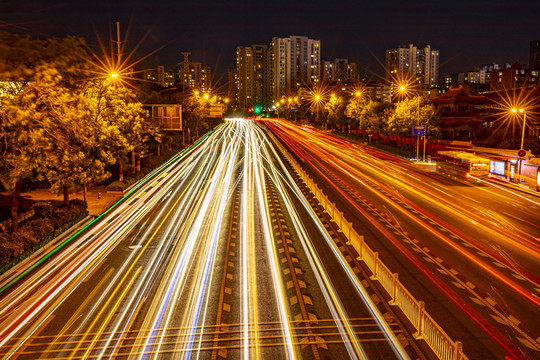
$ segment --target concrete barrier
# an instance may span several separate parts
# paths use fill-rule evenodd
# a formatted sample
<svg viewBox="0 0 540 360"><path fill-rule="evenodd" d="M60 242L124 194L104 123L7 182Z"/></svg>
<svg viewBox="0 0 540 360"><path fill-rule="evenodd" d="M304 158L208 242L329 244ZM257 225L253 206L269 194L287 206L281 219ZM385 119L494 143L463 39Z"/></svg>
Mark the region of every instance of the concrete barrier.
<svg viewBox="0 0 540 360"><path fill-rule="evenodd" d="M413 336L418 339L423 339L441 360L468 360L463 351L461 342L452 340L428 313L425 309L423 301L417 301L412 295L399 281L398 273L392 273L384 264L379 257L378 252L374 252L366 243L363 235L359 235L354 229L352 225L329 199L281 144L270 132L270 136L303 181L337 225L348 240L348 245L352 245L358 254L358 260L362 260L372 273L372 279L379 281L391 298L390 304L399 307L415 328L416 332Z"/></svg>

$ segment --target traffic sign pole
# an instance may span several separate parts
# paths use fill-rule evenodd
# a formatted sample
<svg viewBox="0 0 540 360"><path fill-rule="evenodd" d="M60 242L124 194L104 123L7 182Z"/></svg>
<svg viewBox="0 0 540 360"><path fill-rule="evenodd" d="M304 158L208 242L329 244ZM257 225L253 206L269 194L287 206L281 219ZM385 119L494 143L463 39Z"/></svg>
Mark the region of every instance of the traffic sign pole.
<svg viewBox="0 0 540 360"><path fill-rule="evenodd" d="M417 135L417 142L416 151L417 149L416 154L416 158L418 161L419 157L419 139L420 135Z"/></svg>

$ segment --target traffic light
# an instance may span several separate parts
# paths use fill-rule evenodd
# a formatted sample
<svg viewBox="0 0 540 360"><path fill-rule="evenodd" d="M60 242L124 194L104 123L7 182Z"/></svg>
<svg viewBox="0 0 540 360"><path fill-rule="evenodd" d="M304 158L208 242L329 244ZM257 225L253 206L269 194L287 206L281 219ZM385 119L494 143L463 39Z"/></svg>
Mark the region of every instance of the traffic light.
<svg viewBox="0 0 540 360"><path fill-rule="evenodd" d="M253 111L254 111L252 107L247 107L247 112L249 113L253 113Z"/></svg>
<svg viewBox="0 0 540 360"><path fill-rule="evenodd" d="M254 111L255 113L256 114L260 114L262 110L260 106L256 106Z"/></svg>

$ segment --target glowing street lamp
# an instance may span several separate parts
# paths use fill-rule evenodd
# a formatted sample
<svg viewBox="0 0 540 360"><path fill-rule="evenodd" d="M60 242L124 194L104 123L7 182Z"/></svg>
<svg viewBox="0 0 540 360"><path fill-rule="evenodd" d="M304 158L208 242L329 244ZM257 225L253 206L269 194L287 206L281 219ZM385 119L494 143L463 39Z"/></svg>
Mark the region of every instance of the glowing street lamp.
<svg viewBox="0 0 540 360"><path fill-rule="evenodd" d="M526 113L524 109L522 109L512 108L511 111L516 114L519 113L523 113L523 122L522 131L521 144L520 149L523 149L524 145L525 126L526 122Z"/></svg>
<svg viewBox="0 0 540 360"><path fill-rule="evenodd" d="M516 108L512 108L511 110L514 114L523 113L523 121L522 132L520 150L524 149L524 137L525 133L526 117L526 112L524 109L520 108L520 109ZM518 177L516 178L516 182L520 182L520 179L522 175L522 157L520 156L519 160L519 169L518 173L519 173Z"/></svg>

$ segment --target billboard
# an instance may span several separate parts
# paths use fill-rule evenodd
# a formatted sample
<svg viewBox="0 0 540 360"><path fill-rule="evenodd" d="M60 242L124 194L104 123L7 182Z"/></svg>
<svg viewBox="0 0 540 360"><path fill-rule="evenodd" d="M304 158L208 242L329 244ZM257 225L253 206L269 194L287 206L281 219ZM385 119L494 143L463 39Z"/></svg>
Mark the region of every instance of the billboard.
<svg viewBox="0 0 540 360"><path fill-rule="evenodd" d="M163 130L167 130L182 131L182 110L181 105L176 105L160 104L158 105L149 105L153 108L151 112L152 116Z"/></svg>
<svg viewBox="0 0 540 360"><path fill-rule="evenodd" d="M209 109L208 110L208 117L218 118L223 117L223 108L221 104L217 104L215 105L210 105Z"/></svg>

